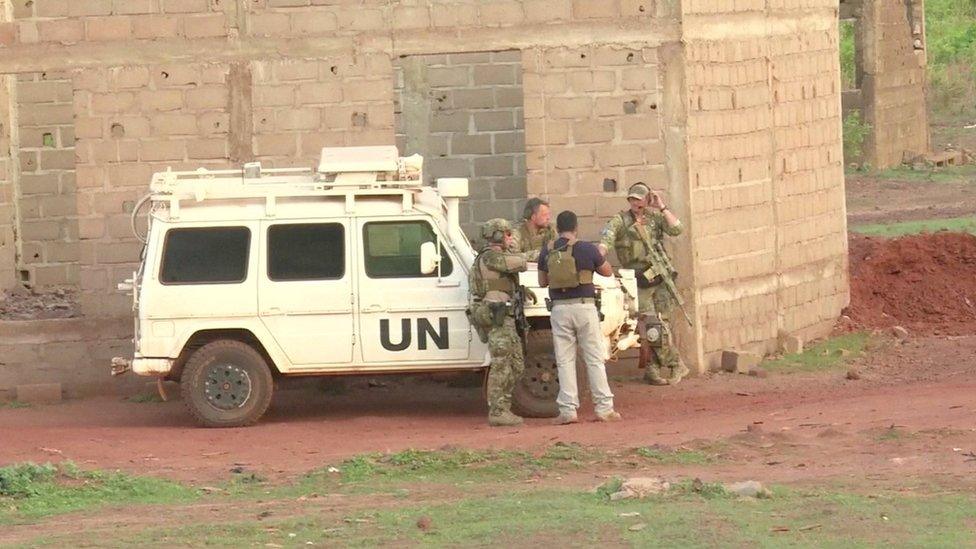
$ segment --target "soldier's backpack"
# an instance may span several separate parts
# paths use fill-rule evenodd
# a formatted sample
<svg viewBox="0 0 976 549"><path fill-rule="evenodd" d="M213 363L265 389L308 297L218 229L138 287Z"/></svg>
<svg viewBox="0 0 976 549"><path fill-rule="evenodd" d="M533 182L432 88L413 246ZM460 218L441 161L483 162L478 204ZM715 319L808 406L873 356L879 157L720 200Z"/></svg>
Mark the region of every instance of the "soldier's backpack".
<svg viewBox="0 0 976 549"><path fill-rule="evenodd" d="M548 268L549 288L554 289L570 289L575 288L582 284L592 284L592 271L586 270L578 271L575 259L572 254L575 241L568 241L563 245L557 248L553 243L549 245L549 252L547 262Z"/></svg>

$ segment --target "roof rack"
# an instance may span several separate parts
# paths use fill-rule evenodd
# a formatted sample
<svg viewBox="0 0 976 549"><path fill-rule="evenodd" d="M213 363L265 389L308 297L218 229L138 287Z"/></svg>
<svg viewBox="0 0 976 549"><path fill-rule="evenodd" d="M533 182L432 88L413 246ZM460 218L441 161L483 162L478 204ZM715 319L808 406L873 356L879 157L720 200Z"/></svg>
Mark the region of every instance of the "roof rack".
<svg viewBox="0 0 976 549"><path fill-rule="evenodd" d="M167 171L154 174L150 187L153 201L169 202L170 218L179 218L180 201L191 200L201 202L210 200L261 199L265 201L267 216L274 216L277 198L325 196L344 197L347 211L354 210L356 196L402 196L404 209L412 208L413 194L423 187L422 170L423 158L418 155L400 159L396 146L368 147L324 148L317 172L307 168L284 168L264 169L259 162L245 164L241 169L223 170L210 170L203 168L193 171Z"/></svg>

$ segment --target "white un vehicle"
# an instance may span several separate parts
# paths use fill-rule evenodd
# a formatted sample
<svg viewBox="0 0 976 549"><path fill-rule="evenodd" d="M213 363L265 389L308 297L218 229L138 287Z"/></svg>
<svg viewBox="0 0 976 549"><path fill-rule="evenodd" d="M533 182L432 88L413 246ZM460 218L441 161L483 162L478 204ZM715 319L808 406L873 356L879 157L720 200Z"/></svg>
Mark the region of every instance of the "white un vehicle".
<svg viewBox="0 0 976 549"><path fill-rule="evenodd" d="M113 375L127 372L180 382L184 404L201 425L212 427L242 426L256 422L268 409L277 377L294 376L483 370L489 366L488 351L467 319L468 271L477 253L458 225L459 200L469 195L467 179L439 179L435 187L423 185L421 157L400 158L395 147L325 148L318 169L264 169L252 163L239 170L158 173L153 176L149 193L132 217L148 204L148 230L139 270L119 288L133 292L135 321L134 358L113 358ZM532 329L526 335L526 373L513 395L517 412L533 417L555 416L558 386L545 303L547 292L537 286L537 273L532 269L521 277L530 298L525 312ZM625 271L623 279L596 277L601 293L608 358L639 343L636 331L635 280Z"/></svg>

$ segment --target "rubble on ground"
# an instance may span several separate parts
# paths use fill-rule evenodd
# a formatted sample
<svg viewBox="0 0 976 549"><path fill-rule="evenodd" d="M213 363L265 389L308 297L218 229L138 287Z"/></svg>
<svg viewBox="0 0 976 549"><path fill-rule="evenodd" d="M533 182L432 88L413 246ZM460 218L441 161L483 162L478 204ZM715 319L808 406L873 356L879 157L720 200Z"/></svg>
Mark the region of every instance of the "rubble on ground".
<svg viewBox="0 0 976 549"><path fill-rule="evenodd" d="M57 289L47 292L37 292L20 286L10 289L0 291L0 320L38 320L72 318L79 316L76 295L74 291L66 289Z"/></svg>

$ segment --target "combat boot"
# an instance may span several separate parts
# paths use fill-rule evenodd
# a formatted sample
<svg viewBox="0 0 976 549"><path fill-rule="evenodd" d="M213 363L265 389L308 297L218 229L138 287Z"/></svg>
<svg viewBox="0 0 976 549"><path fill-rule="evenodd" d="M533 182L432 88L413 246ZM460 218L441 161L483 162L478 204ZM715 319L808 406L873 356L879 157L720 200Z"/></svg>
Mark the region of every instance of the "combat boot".
<svg viewBox="0 0 976 549"><path fill-rule="evenodd" d="M645 372L644 379L649 385L661 386L668 385L669 381L661 376L659 368L654 365L648 365Z"/></svg>
<svg viewBox="0 0 976 549"><path fill-rule="evenodd" d="M670 385L675 385L679 383L685 376L689 374L689 369L682 363L684 362L679 362L678 366L673 369L671 376L667 380Z"/></svg>
<svg viewBox="0 0 976 549"><path fill-rule="evenodd" d="M522 417L516 415L508 410L490 414L488 419L489 425L494 427L505 426L518 426L523 424L524 422Z"/></svg>

